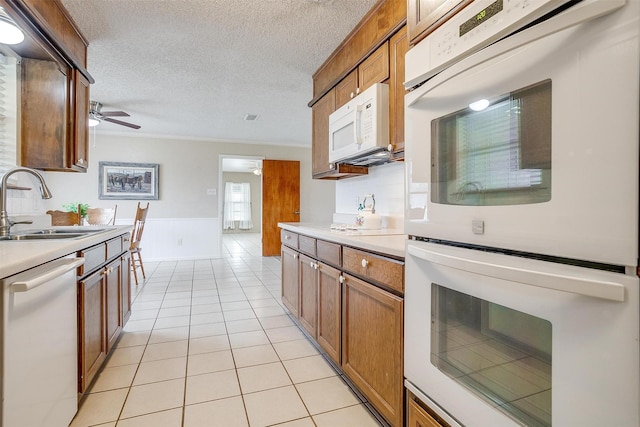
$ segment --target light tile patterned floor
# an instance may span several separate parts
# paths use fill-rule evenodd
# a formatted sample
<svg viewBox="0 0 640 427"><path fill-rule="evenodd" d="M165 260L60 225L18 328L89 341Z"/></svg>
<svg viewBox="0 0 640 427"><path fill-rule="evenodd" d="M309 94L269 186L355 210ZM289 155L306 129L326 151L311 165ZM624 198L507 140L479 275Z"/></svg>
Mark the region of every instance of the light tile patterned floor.
<svg viewBox="0 0 640 427"><path fill-rule="evenodd" d="M132 315L117 345L82 404L71 426L130 427L280 426L287 427L366 427L379 425L356 396L299 330L280 303L280 260L276 257L261 257L259 234L224 236L224 257L220 259L151 263L146 264L147 282L135 290Z"/></svg>

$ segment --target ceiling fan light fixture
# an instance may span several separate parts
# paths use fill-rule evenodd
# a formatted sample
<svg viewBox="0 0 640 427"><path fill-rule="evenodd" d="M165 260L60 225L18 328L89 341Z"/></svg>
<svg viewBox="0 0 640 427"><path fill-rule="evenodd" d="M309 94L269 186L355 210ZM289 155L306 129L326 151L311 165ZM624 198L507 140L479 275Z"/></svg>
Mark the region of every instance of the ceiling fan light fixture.
<svg viewBox="0 0 640 427"><path fill-rule="evenodd" d="M97 119L93 113L91 113L89 114L88 125L90 127L94 127L100 124L100 120Z"/></svg>
<svg viewBox="0 0 640 427"><path fill-rule="evenodd" d="M21 43L24 39L24 33L6 13L4 9L0 8L0 43L5 44L11 45Z"/></svg>

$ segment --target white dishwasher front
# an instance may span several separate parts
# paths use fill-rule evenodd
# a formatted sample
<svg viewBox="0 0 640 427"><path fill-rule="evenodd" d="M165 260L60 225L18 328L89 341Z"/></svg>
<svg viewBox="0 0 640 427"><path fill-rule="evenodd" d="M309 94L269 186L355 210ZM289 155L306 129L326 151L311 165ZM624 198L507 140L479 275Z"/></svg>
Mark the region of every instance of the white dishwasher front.
<svg viewBox="0 0 640 427"><path fill-rule="evenodd" d="M3 289L2 344L2 427L67 427L77 411L77 309L76 268L84 263L84 259L70 256L52 261L10 277L0 280Z"/></svg>

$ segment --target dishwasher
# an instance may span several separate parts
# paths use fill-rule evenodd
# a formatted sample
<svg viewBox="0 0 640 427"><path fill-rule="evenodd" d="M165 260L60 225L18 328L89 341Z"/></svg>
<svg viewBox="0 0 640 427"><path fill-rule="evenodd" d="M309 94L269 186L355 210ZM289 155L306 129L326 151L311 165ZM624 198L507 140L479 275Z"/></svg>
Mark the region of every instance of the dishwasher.
<svg viewBox="0 0 640 427"><path fill-rule="evenodd" d="M3 305L1 350L2 400L2 427L67 427L77 412L77 309L76 268L84 263L84 259L68 256L41 265L1 280Z"/></svg>

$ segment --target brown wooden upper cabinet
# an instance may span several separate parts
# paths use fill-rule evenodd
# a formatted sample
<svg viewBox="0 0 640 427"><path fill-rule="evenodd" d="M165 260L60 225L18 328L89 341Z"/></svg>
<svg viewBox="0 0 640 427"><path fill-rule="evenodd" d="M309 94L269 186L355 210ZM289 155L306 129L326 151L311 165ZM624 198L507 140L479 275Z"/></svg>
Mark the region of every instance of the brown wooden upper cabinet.
<svg viewBox="0 0 640 427"><path fill-rule="evenodd" d="M341 107L354 97L374 84L386 81L389 77L390 66L389 61L389 42L387 41L369 56L355 69L336 85L336 109Z"/></svg>
<svg viewBox="0 0 640 427"><path fill-rule="evenodd" d="M465 6L469 4L473 0L408 0L407 7L407 23L409 42L412 46L421 40Z"/></svg>
<svg viewBox="0 0 640 427"><path fill-rule="evenodd" d="M59 0L0 0L0 5L22 30L25 35L25 42L9 47L18 59L17 72L18 113L19 139L16 143L19 156L15 164L45 170L86 172L88 164L88 140L89 86L94 80L86 70L86 59L87 43L69 16Z"/></svg>
<svg viewBox="0 0 640 427"><path fill-rule="evenodd" d="M389 137L389 142L392 147L391 154L393 160L399 160L404 158L405 135L404 128L404 100L406 91L404 86L405 72L405 55L409 48L406 26L393 35L389 42L390 61L389 82L389 124L390 128Z"/></svg>

